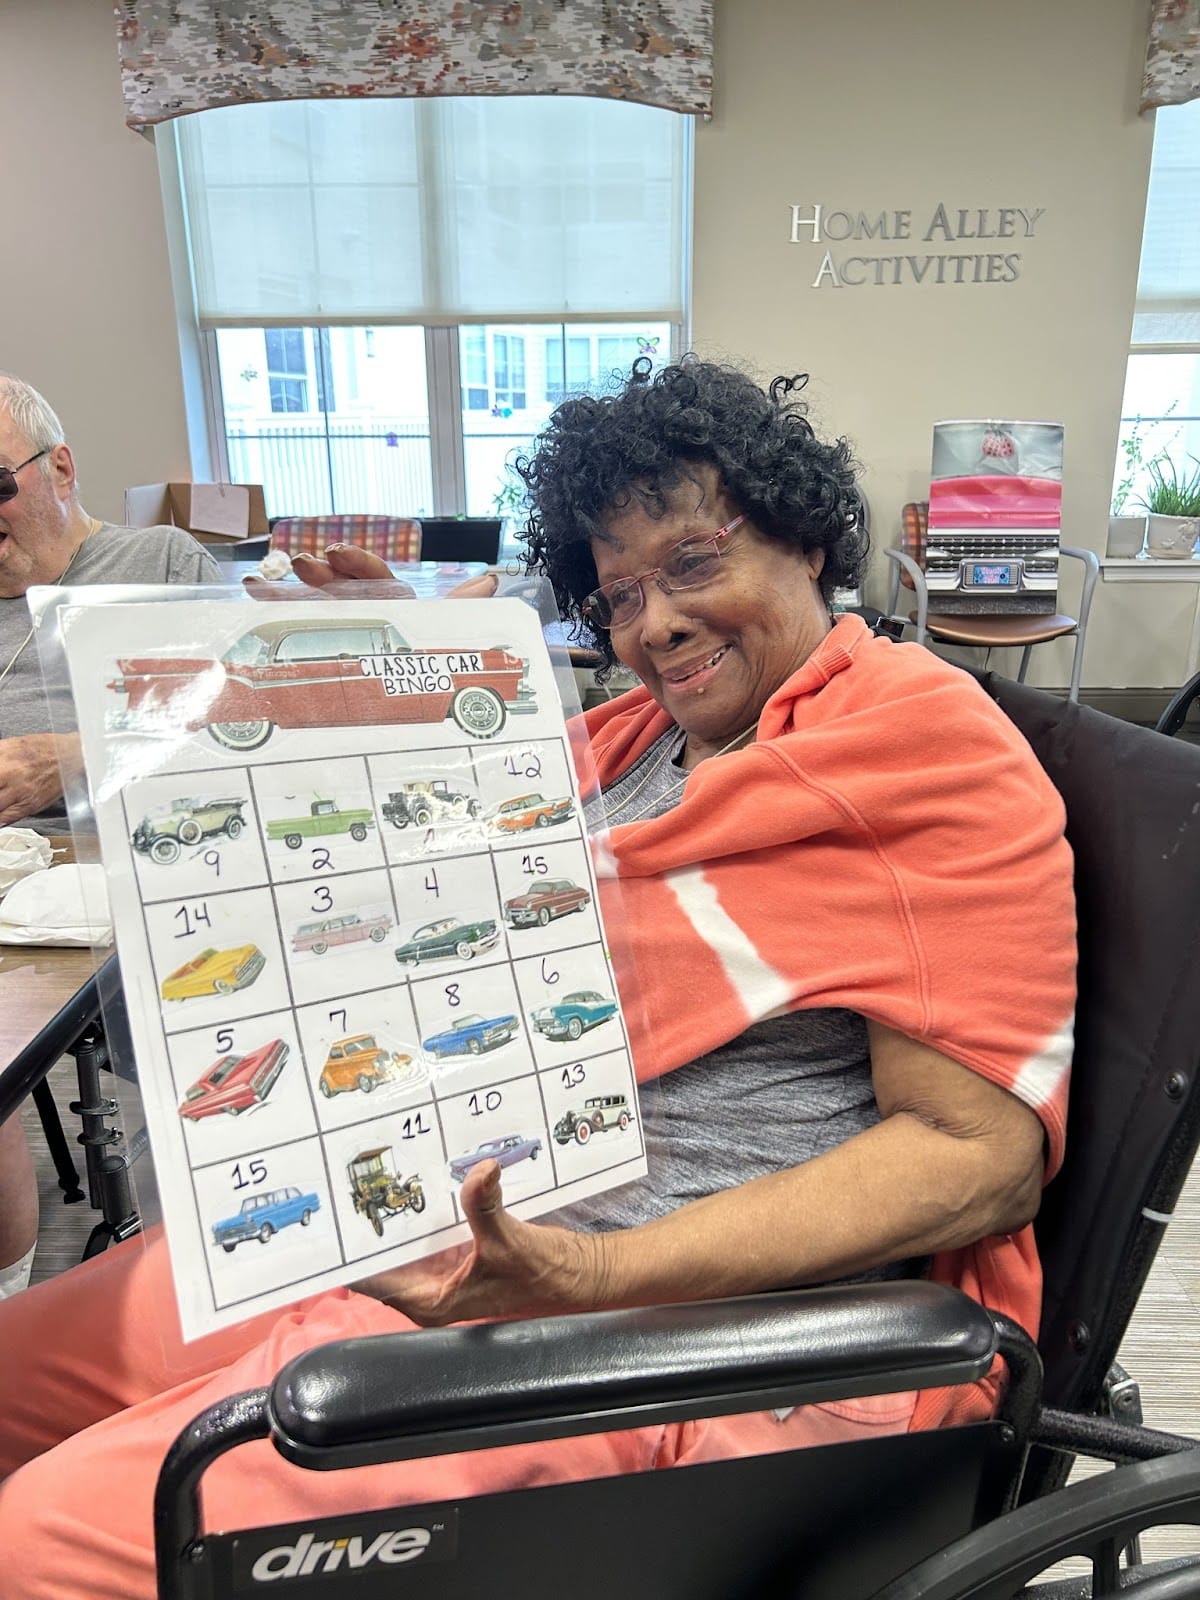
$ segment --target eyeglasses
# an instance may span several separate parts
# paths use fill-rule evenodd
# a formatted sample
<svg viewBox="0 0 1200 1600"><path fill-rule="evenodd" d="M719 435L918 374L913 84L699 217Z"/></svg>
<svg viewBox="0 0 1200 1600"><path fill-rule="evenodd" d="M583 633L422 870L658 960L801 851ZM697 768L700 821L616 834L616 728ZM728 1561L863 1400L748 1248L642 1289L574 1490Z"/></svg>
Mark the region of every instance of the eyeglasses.
<svg viewBox="0 0 1200 1600"><path fill-rule="evenodd" d="M49 453L49 446L31 456L14 468L0 467L0 504L6 503L17 496L20 487L16 479L16 474L26 467Z"/></svg>
<svg viewBox="0 0 1200 1600"><path fill-rule="evenodd" d="M712 534L689 536L670 548L660 566L637 575L621 578L599 588L587 596L580 607L584 616L592 626L608 630L628 625L640 613L645 603L644 581L652 577L664 593L701 587L712 581L719 573L727 537L745 521L744 515L740 515Z"/></svg>

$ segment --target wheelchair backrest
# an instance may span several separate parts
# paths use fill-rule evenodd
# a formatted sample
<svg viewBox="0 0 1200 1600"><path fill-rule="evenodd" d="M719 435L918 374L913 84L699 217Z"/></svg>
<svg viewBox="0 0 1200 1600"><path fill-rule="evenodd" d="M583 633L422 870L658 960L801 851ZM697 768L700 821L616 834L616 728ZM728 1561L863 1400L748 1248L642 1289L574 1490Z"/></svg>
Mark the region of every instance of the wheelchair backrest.
<svg viewBox="0 0 1200 1600"><path fill-rule="evenodd" d="M1066 803L1068 837L1075 854L1079 941L1079 997L1065 1164L1045 1194L1035 1229L1046 1280L1040 1346L1046 1370L1045 1404L1074 1411L1093 1411L1200 1139L1200 749L988 673L979 680L1028 740Z"/></svg>

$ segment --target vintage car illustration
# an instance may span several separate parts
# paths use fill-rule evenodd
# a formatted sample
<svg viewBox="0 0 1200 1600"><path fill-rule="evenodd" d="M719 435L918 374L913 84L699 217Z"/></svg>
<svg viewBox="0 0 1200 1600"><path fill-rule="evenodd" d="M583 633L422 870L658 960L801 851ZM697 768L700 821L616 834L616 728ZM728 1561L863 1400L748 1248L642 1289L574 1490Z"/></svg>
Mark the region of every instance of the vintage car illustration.
<svg viewBox="0 0 1200 1600"><path fill-rule="evenodd" d="M319 1079L320 1092L327 1098L339 1093L356 1090L370 1094L378 1084L422 1079L425 1075L422 1064L410 1054L394 1049L379 1041L375 1034L365 1033L336 1040L330 1048Z"/></svg>
<svg viewBox="0 0 1200 1600"><path fill-rule="evenodd" d="M450 1175L455 1181L462 1182L472 1167L485 1160L494 1159L504 1168L525 1159L536 1160L542 1148L542 1141L537 1138L527 1138L519 1134L514 1134L484 1142L476 1150L452 1158L449 1164Z"/></svg>
<svg viewBox="0 0 1200 1600"><path fill-rule="evenodd" d="M400 830L408 826L426 827L443 820L477 819L482 813L482 805L478 798L450 788L446 780L438 778L427 781L416 781L402 785L401 789L391 791L380 809L384 819Z"/></svg>
<svg viewBox="0 0 1200 1600"><path fill-rule="evenodd" d="M613 1016L617 1009L616 1001L605 997L595 991L583 990L567 994L560 1000L531 1012L531 1020L535 1029L551 1040L577 1040L585 1031L601 1024Z"/></svg>
<svg viewBox="0 0 1200 1600"><path fill-rule="evenodd" d="M289 1047L283 1040L275 1039L246 1054L225 1054L211 1065L197 1082L190 1087L178 1109L182 1118L194 1121L223 1112L235 1115L266 1100L289 1056Z"/></svg>
<svg viewBox="0 0 1200 1600"><path fill-rule="evenodd" d="M494 947L500 939L499 927L493 919L465 921L456 917L445 917L417 927L406 942L398 946L394 952L396 960L403 965L418 965L423 961L456 957L465 961Z"/></svg>
<svg viewBox="0 0 1200 1600"><path fill-rule="evenodd" d="M554 1127L554 1137L557 1143L565 1145L573 1139L580 1144L586 1144L595 1133L616 1129L623 1132L632 1123L633 1115L624 1094L595 1095L586 1099L582 1111L568 1109Z"/></svg>
<svg viewBox="0 0 1200 1600"><path fill-rule="evenodd" d="M520 1023L515 1015L503 1015L487 1018L472 1013L454 1021L443 1030L423 1040L421 1049L436 1058L464 1054L477 1055L503 1046L520 1032Z"/></svg>
<svg viewBox="0 0 1200 1600"><path fill-rule="evenodd" d="M160 996L165 1001L178 1001L215 994L226 995L247 987L255 981L265 966L265 957L255 944L248 944L223 950L206 949L168 975L160 984Z"/></svg>
<svg viewBox="0 0 1200 1600"><path fill-rule="evenodd" d="M180 857L183 846L192 846L219 834L234 841L244 830L243 808L250 802L244 798L200 798L190 797L173 800L150 809L138 824L131 837L133 848L160 864L170 864Z"/></svg>
<svg viewBox="0 0 1200 1600"><path fill-rule="evenodd" d="M344 834L361 843L375 826L374 816L369 808L341 810L333 800L318 799L311 804L309 814L305 816L268 820L266 829L268 841L282 841L291 849L298 849L306 838Z"/></svg>
<svg viewBox="0 0 1200 1600"><path fill-rule="evenodd" d="M318 955L325 953L331 947L368 940L377 943L382 942L392 927L391 919L383 913L366 919L356 912L328 916L299 924L292 934L292 950L297 953L309 951Z"/></svg>
<svg viewBox="0 0 1200 1600"><path fill-rule="evenodd" d="M504 902L503 911L506 921L515 928L547 925L553 918L583 910L590 904L591 894L568 879L545 879L530 886L527 891Z"/></svg>
<svg viewBox="0 0 1200 1600"><path fill-rule="evenodd" d="M495 831L513 833L566 821L574 814L574 803L571 797L548 800L538 793L530 793L507 800L489 813L488 824Z"/></svg>
<svg viewBox="0 0 1200 1600"><path fill-rule="evenodd" d="M348 1163L347 1172L355 1210L366 1217L377 1235L383 1235L383 1219L409 1209L418 1214L424 1210L426 1202L424 1190L419 1175L415 1174L402 1181L392 1170L394 1161L390 1147L384 1146L362 1151Z"/></svg>
<svg viewBox="0 0 1200 1600"><path fill-rule="evenodd" d="M296 1223L308 1227L313 1214L320 1209L319 1196L313 1192L304 1192L291 1186L245 1198L237 1215L212 1223L213 1242L231 1254L239 1243L255 1240L265 1244L283 1227Z"/></svg>
<svg viewBox="0 0 1200 1600"><path fill-rule="evenodd" d="M528 661L503 645L476 649L412 648L393 623L380 619L335 620L310 617L265 620L246 632L221 659L184 656L122 657L108 689L124 699L124 709L109 714L109 727L142 733L208 730L217 744L239 752L259 749L276 729L347 727L440 722L449 716L469 735L486 740L501 732L508 715L537 711L536 698L527 681Z"/></svg>

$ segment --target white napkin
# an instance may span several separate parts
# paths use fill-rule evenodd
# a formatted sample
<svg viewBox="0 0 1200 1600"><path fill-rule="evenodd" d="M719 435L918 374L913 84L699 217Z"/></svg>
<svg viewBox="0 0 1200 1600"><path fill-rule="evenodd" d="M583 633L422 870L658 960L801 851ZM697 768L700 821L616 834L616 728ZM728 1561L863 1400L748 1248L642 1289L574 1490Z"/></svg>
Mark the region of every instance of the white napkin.
<svg viewBox="0 0 1200 1600"><path fill-rule="evenodd" d="M32 873L41 871L50 866L53 851L48 841L33 830L13 827L0 828L0 897L22 879Z"/></svg>
<svg viewBox="0 0 1200 1600"><path fill-rule="evenodd" d="M8 891L0 905L0 944L81 945L109 944L112 940L111 917L103 868L98 864L56 866L25 877Z"/></svg>

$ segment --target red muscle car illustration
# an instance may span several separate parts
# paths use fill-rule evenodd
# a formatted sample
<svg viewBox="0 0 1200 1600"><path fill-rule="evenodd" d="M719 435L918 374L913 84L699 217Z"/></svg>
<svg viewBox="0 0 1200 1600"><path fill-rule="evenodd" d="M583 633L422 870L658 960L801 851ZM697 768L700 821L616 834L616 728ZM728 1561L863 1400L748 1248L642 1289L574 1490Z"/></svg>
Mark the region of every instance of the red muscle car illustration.
<svg viewBox="0 0 1200 1600"><path fill-rule="evenodd" d="M179 1116L192 1121L222 1112L235 1115L265 1100L273 1087L288 1058L290 1048L283 1040L275 1039L244 1055L226 1054L213 1063L196 1083L189 1088L179 1108Z"/></svg>
<svg viewBox="0 0 1200 1600"><path fill-rule="evenodd" d="M149 733L208 730L218 745L246 752L263 746L274 730L440 722L449 716L466 732L481 739L497 735L509 714L535 712L537 700L526 682L528 661L502 646L473 649L413 649L391 622L374 619L266 619L243 635L223 658L166 657L121 658L109 689L125 698L126 709L108 715L109 727Z"/></svg>
<svg viewBox="0 0 1200 1600"><path fill-rule="evenodd" d="M539 793L531 793L507 800L489 815L488 822L493 829L504 832L517 832L566 821L574 814L573 800L569 797L547 800Z"/></svg>

